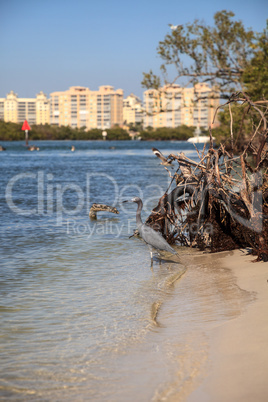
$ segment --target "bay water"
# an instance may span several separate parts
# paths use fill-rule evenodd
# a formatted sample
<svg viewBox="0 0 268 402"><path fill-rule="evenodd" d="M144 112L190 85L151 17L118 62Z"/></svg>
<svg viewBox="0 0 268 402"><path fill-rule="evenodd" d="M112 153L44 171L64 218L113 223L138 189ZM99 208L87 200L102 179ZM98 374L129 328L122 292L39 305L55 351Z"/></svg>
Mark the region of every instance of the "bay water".
<svg viewBox="0 0 268 402"><path fill-rule="evenodd" d="M166 389L172 389L172 381L177 369L178 356L183 356L181 361L194 355L195 368L205 364L206 348L202 336L195 351L194 342L188 343L193 330L190 310L195 317L197 303L189 309L189 300L194 296L189 289L188 296L184 293L175 309L188 312L178 319L176 336L168 319L171 313L163 313L180 288L180 282L189 270L189 250L178 248L180 258L163 252L161 261L155 257L153 270L150 266L150 255L146 245L140 238L130 237L135 229L136 204L121 204L123 200L139 195L144 201L143 221L148 216L170 184L169 174L152 152L151 147L158 147L165 155L182 151L195 160L197 155L193 145L186 142L99 141L37 141L39 151L29 152L23 142L1 143L7 150L0 155L1 223L0 310L1 317L0 360L0 399L6 400L63 401L136 401L167 400ZM88 213L92 203L114 205L120 213L99 212L96 220L90 220ZM185 363L180 373L176 389L183 387L189 377L189 363ZM225 304L224 316L236 313ZM75 145L75 152L71 151L71 145Z"/></svg>

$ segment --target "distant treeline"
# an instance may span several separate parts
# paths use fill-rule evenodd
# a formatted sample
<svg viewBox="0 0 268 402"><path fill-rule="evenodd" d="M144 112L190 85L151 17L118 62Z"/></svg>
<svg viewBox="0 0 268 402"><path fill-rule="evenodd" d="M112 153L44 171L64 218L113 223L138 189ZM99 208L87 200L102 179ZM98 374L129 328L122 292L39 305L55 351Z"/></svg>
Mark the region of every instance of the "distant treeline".
<svg viewBox="0 0 268 402"><path fill-rule="evenodd" d="M44 125L32 125L29 134L29 141L40 140L102 140L102 129L94 129L87 131L84 129L73 128L64 126L60 127L46 124ZM155 129L149 128L146 130L137 131L137 137L139 137L143 140L186 140L192 136L194 132L194 127L181 126L177 128L161 128ZM11 123L0 120L0 141L17 141L25 139L25 133L21 130L22 124ZM107 130L107 140L130 140L131 138L126 130L119 127L115 127Z"/></svg>
<svg viewBox="0 0 268 402"><path fill-rule="evenodd" d="M194 135L195 128L193 127L189 127L185 125L183 125L176 128L164 128L166 127L154 129L150 128L146 130L140 131L139 136L140 136L142 140L156 140L160 141L167 140L180 140L184 141L188 139Z"/></svg>

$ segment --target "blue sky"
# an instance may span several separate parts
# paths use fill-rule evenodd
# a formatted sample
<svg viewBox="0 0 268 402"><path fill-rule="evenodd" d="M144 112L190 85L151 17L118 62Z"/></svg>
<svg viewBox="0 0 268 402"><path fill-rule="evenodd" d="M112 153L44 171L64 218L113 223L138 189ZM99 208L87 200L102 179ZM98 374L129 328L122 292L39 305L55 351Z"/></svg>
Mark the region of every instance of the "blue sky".
<svg viewBox="0 0 268 402"><path fill-rule="evenodd" d="M268 0L234 0L230 1L202 0L185 1L165 0L54 0L0 0L0 47L1 51L0 74L0 97L5 97L10 90L14 90L20 97L34 97L41 89L49 96L49 92L65 90L74 85L86 86L95 91L101 85L113 85L115 89L123 88L125 97L132 92L141 97L144 90L141 86L142 72L148 72L151 68L157 73L161 62L156 50L158 44L170 30L168 24L184 24L198 18L204 20L207 24L212 25L215 12L225 9L235 12L236 19L242 20L245 26L259 32L264 29L268 15Z"/></svg>

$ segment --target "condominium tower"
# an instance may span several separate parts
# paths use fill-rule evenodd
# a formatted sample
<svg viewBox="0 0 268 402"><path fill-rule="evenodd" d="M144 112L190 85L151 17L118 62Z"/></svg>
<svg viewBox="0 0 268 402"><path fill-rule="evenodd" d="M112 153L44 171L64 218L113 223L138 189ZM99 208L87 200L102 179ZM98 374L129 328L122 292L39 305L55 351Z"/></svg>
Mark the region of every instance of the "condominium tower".
<svg viewBox="0 0 268 402"><path fill-rule="evenodd" d="M107 85L105 86L101 86L98 91L91 91L89 88L77 86L70 87L69 90L61 92L54 92L50 94L51 109L50 118L50 123L60 126L66 126L84 128L88 130L93 128L108 129L116 125L123 125L123 90L120 89L116 90L111 86Z"/></svg>
<svg viewBox="0 0 268 402"><path fill-rule="evenodd" d="M105 130L118 125L143 123L144 128L150 126L154 128L163 127L177 127L181 125L194 126L201 128L207 128L211 125L216 109L219 105L219 96L218 92L205 83L198 83L195 87L185 88L175 85L166 86L158 90L150 89L144 92L144 106L139 98L133 93L123 100L123 89L114 90L111 85L100 86L98 91L91 91L88 87L72 86L67 90L50 93L50 100L42 91L33 98L20 98L12 91L4 98L0 98L0 119L9 122L19 123L27 120L30 124L51 124L59 126L69 126L73 128L84 128L88 130L95 128ZM217 119L214 124L218 124Z"/></svg>
<svg viewBox="0 0 268 402"><path fill-rule="evenodd" d="M18 123L22 122L26 119L30 124L45 124L50 122L49 101L46 96L42 91L34 98L18 98L17 94L12 91L9 92L6 98L0 98L0 119L3 119L4 121Z"/></svg>
<svg viewBox="0 0 268 402"><path fill-rule="evenodd" d="M142 102L139 97L138 97L132 93L127 97L127 98L123 100L123 118L124 124L131 124L135 125L143 122L144 115L144 111L142 106Z"/></svg>
<svg viewBox="0 0 268 402"><path fill-rule="evenodd" d="M205 83L200 83L194 86L196 87L187 88L183 88L175 84L163 87L158 90L150 89L144 92L144 108L145 110L144 125L146 127L150 126L154 128L165 127L170 127L174 128L181 125L193 126L207 128L211 125L215 111L219 104L219 99L218 92Z"/></svg>

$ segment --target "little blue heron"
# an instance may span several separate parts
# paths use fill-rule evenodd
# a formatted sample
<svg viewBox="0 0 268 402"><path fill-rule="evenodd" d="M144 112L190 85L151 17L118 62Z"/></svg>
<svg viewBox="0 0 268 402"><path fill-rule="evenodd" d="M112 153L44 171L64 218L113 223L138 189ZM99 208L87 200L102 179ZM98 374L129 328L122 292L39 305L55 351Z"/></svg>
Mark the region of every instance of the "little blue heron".
<svg viewBox="0 0 268 402"><path fill-rule="evenodd" d="M122 202L132 202L137 203L138 206L136 214L136 222L138 231L143 240L145 241L149 248L151 256L151 263L153 263L153 248L158 250L162 250L167 251L173 254L178 254L167 242L160 233L156 231L151 227L143 223L141 219L141 213L143 205L142 201L139 197L135 197L130 200L126 200Z"/></svg>

